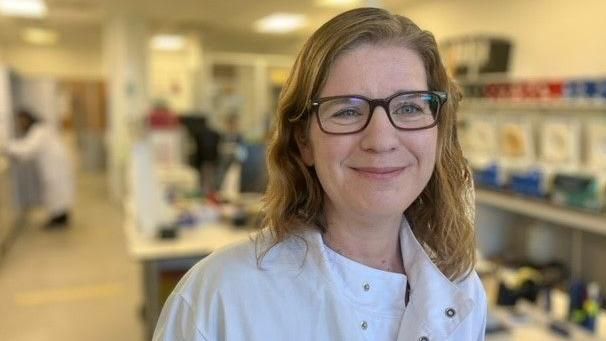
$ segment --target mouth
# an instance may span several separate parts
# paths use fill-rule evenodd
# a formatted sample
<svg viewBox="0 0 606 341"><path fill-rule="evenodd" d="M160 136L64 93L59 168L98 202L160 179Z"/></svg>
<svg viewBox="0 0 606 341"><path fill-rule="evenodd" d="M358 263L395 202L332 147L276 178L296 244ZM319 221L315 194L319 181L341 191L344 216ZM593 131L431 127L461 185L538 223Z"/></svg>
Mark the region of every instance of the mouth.
<svg viewBox="0 0 606 341"><path fill-rule="evenodd" d="M396 177L402 173L406 167L351 167L351 169L360 175L369 178L373 179L386 180L391 179Z"/></svg>

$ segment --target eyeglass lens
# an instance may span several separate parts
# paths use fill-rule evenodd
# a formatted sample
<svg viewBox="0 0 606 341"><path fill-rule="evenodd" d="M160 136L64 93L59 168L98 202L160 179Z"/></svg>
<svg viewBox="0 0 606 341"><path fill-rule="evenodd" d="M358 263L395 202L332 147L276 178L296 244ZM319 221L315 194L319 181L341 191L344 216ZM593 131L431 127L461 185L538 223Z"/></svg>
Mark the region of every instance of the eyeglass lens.
<svg viewBox="0 0 606 341"><path fill-rule="evenodd" d="M371 114L371 110L369 101L365 99L357 97L340 97L323 102L319 105L318 112L320 123L323 129L328 132L340 133L353 132L362 129L367 123ZM431 93L416 93L412 94L403 94L392 98L389 104L389 114L391 121L397 128L410 129L417 129L427 127L433 125L439 108L439 97Z"/></svg>

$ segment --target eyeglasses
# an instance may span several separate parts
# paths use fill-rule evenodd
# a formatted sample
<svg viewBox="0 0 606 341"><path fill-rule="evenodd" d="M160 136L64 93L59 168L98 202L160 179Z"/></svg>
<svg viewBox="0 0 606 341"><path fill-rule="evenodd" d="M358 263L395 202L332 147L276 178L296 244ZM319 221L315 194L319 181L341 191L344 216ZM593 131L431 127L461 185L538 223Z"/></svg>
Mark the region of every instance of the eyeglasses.
<svg viewBox="0 0 606 341"><path fill-rule="evenodd" d="M321 130L328 134L352 134L364 130L369 123L377 106L382 107L388 115L389 120L396 129L409 131L425 129L435 126L438 122L438 118L441 107L447 100L447 93L434 91L408 91L397 93L383 99L372 99L356 95L324 97L311 102L312 110L314 110Z"/></svg>

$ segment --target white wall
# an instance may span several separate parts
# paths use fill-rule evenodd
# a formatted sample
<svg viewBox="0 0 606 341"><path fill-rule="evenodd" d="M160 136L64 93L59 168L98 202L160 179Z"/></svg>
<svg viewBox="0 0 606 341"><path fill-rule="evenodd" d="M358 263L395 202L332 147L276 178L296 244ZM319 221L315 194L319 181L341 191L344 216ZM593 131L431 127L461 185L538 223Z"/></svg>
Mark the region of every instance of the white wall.
<svg viewBox="0 0 606 341"><path fill-rule="evenodd" d="M150 78L149 80L150 94L151 101L162 100L166 101L170 108L179 112L191 110L192 95L191 92L191 76L188 68L186 64L187 56L184 51L165 52L161 51L150 51Z"/></svg>
<svg viewBox="0 0 606 341"><path fill-rule="evenodd" d="M104 73L108 89L108 113L109 123L106 135L107 146L109 151L109 176L111 189L114 199L122 200L126 191L126 171L133 141L138 138L138 134L144 125L144 117L149 112L148 89L148 26L145 20L135 13L124 10L112 14L106 21L103 33L103 39Z"/></svg>
<svg viewBox="0 0 606 341"><path fill-rule="evenodd" d="M0 147L4 146L12 136L13 126L12 100L10 85L9 72L7 68L0 64Z"/></svg>
<svg viewBox="0 0 606 341"><path fill-rule="evenodd" d="M40 47L31 45L19 44L19 45L4 46L2 56L6 64L13 68L20 74L28 76L40 76L67 79L102 79L103 75L101 46L66 47L64 46L50 47Z"/></svg>
<svg viewBox="0 0 606 341"><path fill-rule="evenodd" d="M57 81L53 78L41 77L23 77L18 84L18 98L14 99L17 106L25 108L32 111L39 118L52 126L57 127L59 122L60 108L59 94Z"/></svg>
<svg viewBox="0 0 606 341"><path fill-rule="evenodd" d="M467 34L493 34L510 38L514 41L511 75L515 78L536 77L587 77L606 76L606 22L604 18L606 11L606 0L507 0L503 1L489 0L428 0L416 2L399 13L409 17L423 28L434 33L438 41Z"/></svg>

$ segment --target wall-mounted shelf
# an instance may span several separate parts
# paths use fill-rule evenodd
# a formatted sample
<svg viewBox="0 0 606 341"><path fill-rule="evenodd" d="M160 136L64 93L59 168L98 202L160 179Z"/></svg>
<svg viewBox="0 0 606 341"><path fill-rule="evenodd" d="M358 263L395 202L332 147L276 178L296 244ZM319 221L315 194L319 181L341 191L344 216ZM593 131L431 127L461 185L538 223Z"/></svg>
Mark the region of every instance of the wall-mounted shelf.
<svg viewBox="0 0 606 341"><path fill-rule="evenodd" d="M606 214L593 213L556 205L545 201L541 200L518 196L512 194L494 191L480 188L476 188L476 203L491 206L556 224L566 226L585 231L606 235Z"/></svg>
<svg viewBox="0 0 606 341"><path fill-rule="evenodd" d="M472 98L464 98L460 105L460 109L464 111L472 109L487 109L503 111L547 111L556 113L564 111L579 113L606 113L606 99L588 99L566 100L532 101L522 101L500 100Z"/></svg>

